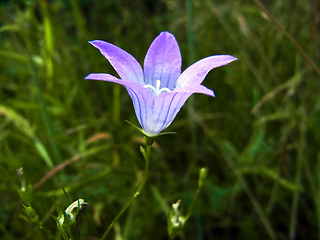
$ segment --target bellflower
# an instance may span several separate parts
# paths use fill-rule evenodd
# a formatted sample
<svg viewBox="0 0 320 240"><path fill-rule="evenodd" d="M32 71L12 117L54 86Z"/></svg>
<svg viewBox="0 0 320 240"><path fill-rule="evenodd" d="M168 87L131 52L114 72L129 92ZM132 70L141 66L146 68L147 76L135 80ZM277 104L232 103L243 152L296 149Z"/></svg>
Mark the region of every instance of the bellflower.
<svg viewBox="0 0 320 240"><path fill-rule="evenodd" d="M229 55L219 55L206 57L193 64L181 73L181 56L179 46L174 36L168 32L161 32L154 40L148 50L144 62L144 70L133 56L115 45L99 40L90 41L89 43L100 50L101 54L109 61L120 77L120 79L109 74L101 73L93 73L88 75L85 79L100 80L117 83L123 85L127 90L132 100L137 118L145 134L151 137L156 135L169 126L181 108L189 97L194 93L200 93L215 97L214 92L201 84L208 72L214 68L225 65L237 59Z"/></svg>

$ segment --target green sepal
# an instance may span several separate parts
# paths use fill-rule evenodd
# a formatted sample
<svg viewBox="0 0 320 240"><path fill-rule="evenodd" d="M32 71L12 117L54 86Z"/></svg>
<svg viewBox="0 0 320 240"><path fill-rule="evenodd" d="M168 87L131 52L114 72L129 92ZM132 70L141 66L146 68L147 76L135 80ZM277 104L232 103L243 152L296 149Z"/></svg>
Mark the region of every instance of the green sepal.
<svg viewBox="0 0 320 240"><path fill-rule="evenodd" d="M176 134L176 132L161 132L156 135L154 135L154 137L158 136L169 135Z"/></svg>
<svg viewBox="0 0 320 240"><path fill-rule="evenodd" d="M61 215L60 213L59 215L56 219L57 225L58 225L62 228L64 228L69 227L75 223L76 219L71 219L65 211L62 211Z"/></svg>
<svg viewBox="0 0 320 240"><path fill-rule="evenodd" d="M22 207L25 214L25 216L20 216L23 218L27 221L31 221L32 223L39 224L39 219L40 219L38 214L36 212L32 207L30 204L24 203Z"/></svg>
<svg viewBox="0 0 320 240"><path fill-rule="evenodd" d="M155 135L151 135L146 133L143 129L135 125L129 121L127 120L124 121L127 122L127 123L135 128L146 137L154 139L152 138L154 138L158 136L173 134L176 134L176 132L161 132Z"/></svg>

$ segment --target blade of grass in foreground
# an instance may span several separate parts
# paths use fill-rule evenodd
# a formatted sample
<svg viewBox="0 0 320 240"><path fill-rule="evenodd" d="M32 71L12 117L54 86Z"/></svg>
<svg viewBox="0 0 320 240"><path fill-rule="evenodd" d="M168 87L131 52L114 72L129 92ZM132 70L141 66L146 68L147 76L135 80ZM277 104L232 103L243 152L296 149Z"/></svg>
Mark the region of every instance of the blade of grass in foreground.
<svg viewBox="0 0 320 240"><path fill-rule="evenodd" d="M60 152L55 139L52 122L47 108L47 104L43 95L39 77L38 74L31 52L31 41L29 37L29 35L26 29L22 29L22 35L25 40L26 48L28 56L31 73L35 82L35 83L37 90L38 100L40 104L41 108L41 111L44 123L47 129L50 139L51 146L53 150L56 160L56 162L60 162L61 158Z"/></svg>
<svg viewBox="0 0 320 240"><path fill-rule="evenodd" d="M17 128L31 139L32 139L34 144L35 148L38 152L49 168L53 168L53 164L52 160L45 147L37 137L35 136L33 131L28 121L20 115L13 110L5 106L0 105L0 115L2 115L6 117L6 119L13 123Z"/></svg>

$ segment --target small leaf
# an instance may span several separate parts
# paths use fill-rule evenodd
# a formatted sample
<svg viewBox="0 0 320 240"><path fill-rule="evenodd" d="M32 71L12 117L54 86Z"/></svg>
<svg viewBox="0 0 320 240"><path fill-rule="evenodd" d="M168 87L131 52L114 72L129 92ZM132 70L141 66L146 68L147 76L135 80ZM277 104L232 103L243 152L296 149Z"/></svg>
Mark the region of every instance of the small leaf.
<svg viewBox="0 0 320 240"><path fill-rule="evenodd" d="M54 166L52 161L46 149L42 143L37 139L34 140L35 147L38 152L50 169L52 169Z"/></svg>
<svg viewBox="0 0 320 240"><path fill-rule="evenodd" d="M146 156L145 153L146 155L145 148L143 146L140 146L140 151L144 158L146 158Z"/></svg>

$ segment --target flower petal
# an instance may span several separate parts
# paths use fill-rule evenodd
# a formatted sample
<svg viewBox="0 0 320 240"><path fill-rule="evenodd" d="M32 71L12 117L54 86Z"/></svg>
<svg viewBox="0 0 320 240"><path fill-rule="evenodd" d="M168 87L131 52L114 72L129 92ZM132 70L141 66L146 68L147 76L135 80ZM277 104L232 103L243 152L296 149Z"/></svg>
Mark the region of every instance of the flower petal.
<svg viewBox="0 0 320 240"><path fill-rule="evenodd" d="M183 87L173 91L174 92L195 93L200 93L205 94L210 96L215 97L214 91L205 87L206 86L200 85L191 85L189 86ZM166 94L165 92L164 94Z"/></svg>
<svg viewBox="0 0 320 240"><path fill-rule="evenodd" d="M99 40L89 41L90 45L91 44L95 47L100 50L101 54L107 59L119 75L121 79L134 81L144 85L144 81L143 72L141 66L134 57L125 51L118 47L112 44Z"/></svg>
<svg viewBox="0 0 320 240"><path fill-rule="evenodd" d="M153 107L153 111L152 118L148 119L145 126L145 131L150 135L156 135L171 124L175 117L182 107L187 99L192 95L192 93L186 92L172 92L168 93L161 94L155 98Z"/></svg>
<svg viewBox="0 0 320 240"><path fill-rule="evenodd" d="M100 80L112 82L120 84L126 87L127 90L132 100L137 118L142 128L145 129L145 127L147 120L152 118L152 109L154 102L154 100L150 92L138 83L137 82L121 80L109 74L97 73L95 74L89 74L89 75L85 77L85 79L96 80Z"/></svg>
<svg viewBox="0 0 320 240"><path fill-rule="evenodd" d="M156 135L171 124L175 117L182 107L187 99L194 93L200 93L208 95L214 97L214 92L210 89L209 89L202 85L196 85L192 86L187 86L168 93L163 93L157 96L154 100L154 102L152 114L152 118L147 120L145 127L145 132L151 135Z"/></svg>
<svg viewBox="0 0 320 240"><path fill-rule="evenodd" d="M144 62L144 70L145 84L149 84L156 87L156 80L161 80L161 88L165 87L173 90L175 86L177 80L181 72L181 56L179 46L175 38L171 33L167 32L161 32L154 40L151 44L147 52Z"/></svg>
<svg viewBox="0 0 320 240"><path fill-rule="evenodd" d="M211 56L200 60L188 67L180 76L177 81L176 88L176 89L187 86L192 85L196 85L201 84L208 72L214 68L222 66L238 59L230 55L217 55L215 56Z"/></svg>

